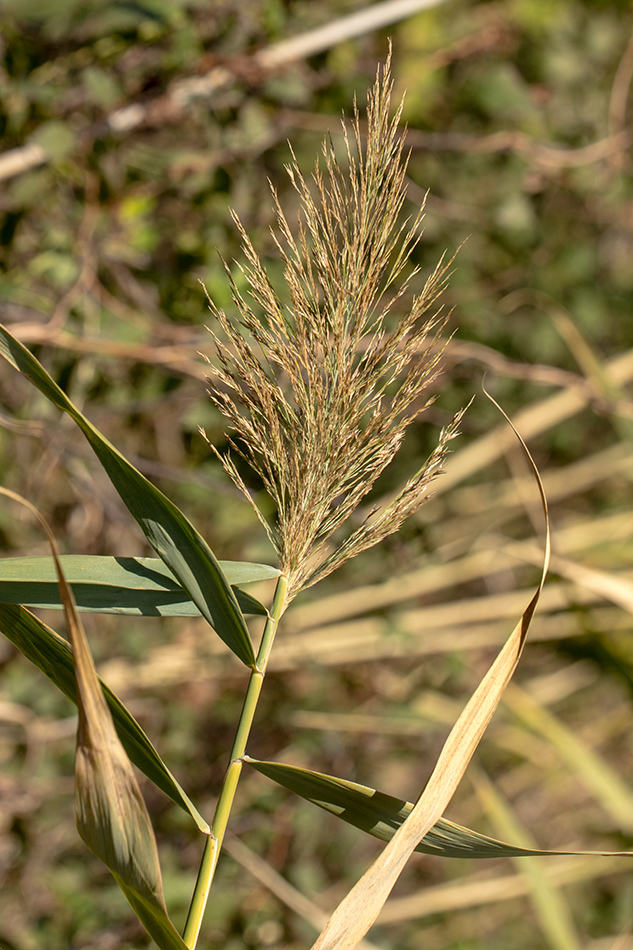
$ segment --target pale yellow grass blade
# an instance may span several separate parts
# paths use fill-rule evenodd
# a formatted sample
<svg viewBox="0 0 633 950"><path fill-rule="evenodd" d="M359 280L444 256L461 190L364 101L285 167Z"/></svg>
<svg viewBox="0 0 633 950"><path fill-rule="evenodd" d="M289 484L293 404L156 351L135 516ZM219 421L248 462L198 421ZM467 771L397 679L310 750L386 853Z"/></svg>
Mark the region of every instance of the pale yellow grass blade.
<svg viewBox="0 0 633 950"><path fill-rule="evenodd" d="M361 654L365 661L391 657L433 654L450 650L466 650L497 646L504 642L507 629L506 622L521 612L526 596L526 590L521 590L484 597L469 598L450 603L397 612L386 618L373 616L316 628L305 633L279 638L270 668L278 671L299 668L305 663L334 664L355 662ZM544 590L541 608L552 612L551 616L541 616L536 634L540 641L572 636L578 633L578 618L560 613L573 604L593 605L603 599L590 591L583 591L568 583L552 583ZM610 613L609 623L614 622Z"/></svg>
<svg viewBox="0 0 633 950"><path fill-rule="evenodd" d="M630 477L633 467L630 445L624 442L618 442L613 445L559 468L542 470L541 475L550 506L555 502L580 493L607 479L619 474ZM515 478L482 482L454 489L450 497L450 509L461 516L468 515L488 514L491 508L506 509L517 509L523 501L517 496Z"/></svg>
<svg viewBox="0 0 633 950"><path fill-rule="evenodd" d="M526 896L529 892L528 884L523 875L517 873L492 875L484 871L465 879L435 886L407 896L390 899L381 911L378 921L380 925L393 925L415 919L421 919L439 914L470 910L474 907L488 906ZM553 857L544 863L544 872L547 879L554 886L559 887L585 881L595 881L607 875L630 874L630 867L618 857Z"/></svg>
<svg viewBox="0 0 633 950"><path fill-rule="evenodd" d="M426 612L422 610L388 618L371 617L312 630L298 637L279 636L268 669L277 672L358 663L361 656L365 663L397 658L427 657L452 651L468 652L500 648L507 636L507 620L496 616L488 620L480 618L473 622L456 618L454 624L426 626ZM102 662L101 675L115 692L136 689L167 688L183 681L207 683L210 676L222 680L227 674L227 666L221 645L211 639L202 623L187 625L186 635L174 638L173 642L150 649L145 653L141 664L132 664L117 658ZM601 598L581 591L571 585L548 584L539 603L539 622L529 631L532 643L550 643L582 635L588 627L619 638L628 636L631 627L630 616L616 606L599 606ZM204 644L204 655L215 657L211 668L200 663L200 644ZM558 587L557 597L548 603L547 593ZM571 605L584 605L583 613L566 609ZM543 612L544 607L552 611L548 615Z"/></svg>
<svg viewBox="0 0 633 950"><path fill-rule="evenodd" d="M523 724L541 735L555 747L560 757L572 772L594 796L621 829L629 832L633 831L633 792L619 774L613 770L607 761L526 692L513 684L504 697L504 703L520 720Z"/></svg>
<svg viewBox="0 0 633 950"><path fill-rule="evenodd" d="M435 481L434 494L443 493L476 472L480 471L504 455L511 445L511 438L503 427L499 427L448 458L442 478ZM569 389L534 403L516 414L515 421L526 440L573 416L585 408L588 402L588 394ZM617 384L628 383L633 377L633 349L604 362L604 369L608 379Z"/></svg>
<svg viewBox="0 0 633 950"><path fill-rule="evenodd" d="M611 574L601 570L576 563L569 559L558 556L554 556L552 560L552 568L560 575L572 581L581 587L594 592L620 606L629 613L633 615L633 578Z"/></svg>
<svg viewBox="0 0 633 950"><path fill-rule="evenodd" d="M380 584L365 585L322 598L298 607L293 606L288 613L287 624L293 630L306 629L366 613L412 598L418 597L478 578L488 573L493 555L490 550L481 550L446 564L426 564L422 567L390 579Z"/></svg>
<svg viewBox="0 0 633 950"><path fill-rule="evenodd" d="M352 950L372 926L402 870L419 842L439 819L450 801L519 661L532 617L545 581L550 555L550 534L547 502L536 466L521 436L514 430L524 449L537 481L546 522L546 538L543 568L539 585L515 628L454 726L444 746L428 783L409 816L396 832L379 857L341 903L314 945L312 950Z"/></svg>
<svg viewBox="0 0 633 950"><path fill-rule="evenodd" d="M533 306L548 313L555 327L568 346L576 361L592 387L607 405L615 426L629 443L633 438L632 412L633 406L627 398L627 392L613 381L581 332L570 313L557 301L541 291L530 290L524 292L528 299L532 298Z"/></svg>
<svg viewBox="0 0 633 950"><path fill-rule="evenodd" d="M328 918L328 913L300 892L274 869L270 864L258 855L234 835L228 835L224 842L224 848L231 856L237 862L272 893L279 900L295 913L311 924L316 930L320 930L326 923ZM358 946L360 950L378 950L376 945L367 940L363 940Z"/></svg>
<svg viewBox="0 0 633 950"><path fill-rule="evenodd" d="M509 540L498 533L477 531L477 549L457 558L452 552L443 564L441 547L432 560L428 559L423 565L380 583L364 585L291 607L286 616L286 630L289 637L314 627L320 627L434 593L514 568L508 557L540 564L541 556L535 543ZM620 443L564 469L542 472L541 476L549 503L580 493L611 476L633 474L633 459L627 445ZM556 549L559 554L572 555L581 549L618 541L623 544L633 533L633 517L629 511L616 511L598 517L557 526ZM513 480L492 485L486 484L453 492L451 507L459 513L458 519L463 530L465 513L472 515L478 512L487 519L492 508L511 514L521 503ZM608 589L619 590L619 578L611 585L612 575L605 575L590 588L599 594ZM627 610L633 596L633 579L621 589ZM561 566L559 574L577 582L579 574L567 573ZM433 616L425 616L424 625L434 624ZM455 607L456 615L464 610L461 603ZM552 567L558 562L553 556Z"/></svg>
<svg viewBox="0 0 633 950"><path fill-rule="evenodd" d="M521 859L511 859L518 872L524 876L535 912L545 938L552 950L581 950L582 946L567 902L561 892L546 875L544 862L537 858L526 857ZM493 824L496 833L510 838L515 844L536 850L539 846L519 821L509 805L479 767L470 776L478 796Z"/></svg>

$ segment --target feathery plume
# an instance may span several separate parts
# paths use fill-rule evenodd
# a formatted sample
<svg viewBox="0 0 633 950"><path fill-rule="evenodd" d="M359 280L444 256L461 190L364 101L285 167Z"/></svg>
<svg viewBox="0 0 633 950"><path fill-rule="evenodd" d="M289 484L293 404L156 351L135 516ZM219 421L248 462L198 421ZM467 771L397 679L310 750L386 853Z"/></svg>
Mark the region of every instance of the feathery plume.
<svg viewBox="0 0 633 950"><path fill-rule="evenodd" d="M287 301L279 296L237 216L233 216L242 238L246 264L241 269L249 289L248 300L239 290L226 267L239 320L230 317L208 300L222 334L212 333L217 350L217 365L211 364L211 398L230 423L232 447L261 479L277 510L277 524L272 527L251 496L230 454L218 455L229 476L253 505L279 555L282 571L289 577L289 598L321 579L349 559L395 531L428 497L430 484L441 469L449 440L455 436L461 414L440 434L437 449L386 508L374 510L341 542L333 545L332 537L354 512L400 448L407 428L429 404L428 389L436 376L441 349L437 342L446 320L438 313L427 315L445 285L447 263L441 259L404 316L392 319L393 304L405 295L418 269L403 277L410 253L419 239L423 211L401 224L407 162L403 154L403 134L398 129L403 105L390 117L392 85L390 55L368 96L366 146L363 150L358 109L355 103L351 137L343 124L346 164L342 167L329 140L308 184L294 159L287 169L301 204L296 237L273 190L278 230L272 233L284 266Z"/></svg>

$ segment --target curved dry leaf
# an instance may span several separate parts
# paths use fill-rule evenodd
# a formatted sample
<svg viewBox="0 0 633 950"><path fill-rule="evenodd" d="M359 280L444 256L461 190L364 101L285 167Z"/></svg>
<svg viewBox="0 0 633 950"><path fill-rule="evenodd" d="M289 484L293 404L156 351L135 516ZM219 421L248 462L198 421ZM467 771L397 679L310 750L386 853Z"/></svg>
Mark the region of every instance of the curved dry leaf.
<svg viewBox="0 0 633 950"><path fill-rule="evenodd" d="M372 926L405 865L420 842L441 817L450 801L519 661L534 612L544 584L549 564L551 543L547 501L538 471L527 446L501 407L490 397L500 410L520 441L533 472L538 486L546 524L546 540L542 573L539 585L510 636L453 727L426 787L407 818L395 833L378 858L338 906L325 928L311 950L352 950Z"/></svg>
<svg viewBox="0 0 633 950"><path fill-rule="evenodd" d="M55 539L46 521L33 505L16 493L0 487L0 493L24 505L37 519L47 535L58 575L59 589L74 657L77 688L78 723L75 765L75 797L78 831L87 846L109 868L137 915L161 950L186 950L186 945L169 919L163 898L161 874L156 843L148 813L131 763L119 739L98 677L71 589L64 576Z"/></svg>

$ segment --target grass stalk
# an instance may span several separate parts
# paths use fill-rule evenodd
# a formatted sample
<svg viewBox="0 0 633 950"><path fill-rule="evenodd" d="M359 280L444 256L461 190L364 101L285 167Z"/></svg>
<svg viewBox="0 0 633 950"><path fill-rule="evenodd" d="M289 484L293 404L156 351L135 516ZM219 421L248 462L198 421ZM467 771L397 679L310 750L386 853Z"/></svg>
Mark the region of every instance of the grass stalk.
<svg viewBox="0 0 633 950"><path fill-rule="evenodd" d="M211 832L206 842L183 934L183 940L191 950L196 946L228 822L241 772L248 739L254 718L270 654L280 619L287 603L288 578L284 575L279 575L272 604L264 630L255 665L252 670L237 728L229 762L217 803L211 827Z"/></svg>

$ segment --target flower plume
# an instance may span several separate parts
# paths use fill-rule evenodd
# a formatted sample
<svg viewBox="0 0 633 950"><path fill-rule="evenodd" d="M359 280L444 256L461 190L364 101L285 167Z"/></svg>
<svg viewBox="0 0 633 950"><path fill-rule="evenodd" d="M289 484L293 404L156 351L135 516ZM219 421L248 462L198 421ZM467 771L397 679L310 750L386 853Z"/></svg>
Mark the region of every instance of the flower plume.
<svg viewBox="0 0 633 950"><path fill-rule="evenodd" d="M390 117L392 83L389 58L368 96L366 145L363 149L358 109L355 104L351 136L344 126L345 162L340 164L331 141L327 140L310 182L305 180L294 157L287 169L301 205L295 235L273 190L278 228L272 234L283 262L286 291L281 299L238 218L233 216L241 235L246 263L241 269L248 287L248 299L240 292L227 269L238 320L208 302L220 330L212 332L217 350L217 364L211 363L211 397L230 424L232 447L259 476L277 508L277 524L271 526L252 498L230 454L218 454L227 473L253 505L279 555L282 571L289 577L289 597L320 580L348 559L397 530L428 496L430 483L441 469L448 441L455 435L458 419L440 433L437 449L386 508L371 511L338 545L332 537L360 504L401 446L407 428L429 404L428 389L435 377L441 349L437 340L446 320L438 313L428 314L445 284L447 264L441 260L404 316L392 317L393 303L404 296L417 270L403 276L411 251L419 239L423 211L401 224L407 162L403 154L403 135L398 129L402 106Z"/></svg>

